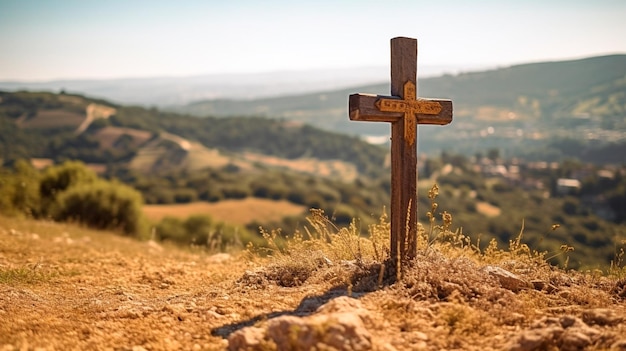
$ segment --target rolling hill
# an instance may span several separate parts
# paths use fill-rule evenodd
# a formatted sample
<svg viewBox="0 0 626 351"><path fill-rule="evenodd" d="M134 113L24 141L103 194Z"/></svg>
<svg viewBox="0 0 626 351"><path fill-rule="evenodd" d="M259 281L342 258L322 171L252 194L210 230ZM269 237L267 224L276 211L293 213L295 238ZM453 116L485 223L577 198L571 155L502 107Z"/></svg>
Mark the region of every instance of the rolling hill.
<svg viewBox="0 0 626 351"><path fill-rule="evenodd" d="M568 61L526 64L480 72L463 73L419 80L419 96L449 98L454 101L454 122L445 128L425 126L427 132L421 134L420 151L427 152L445 149L452 151L473 153L481 149L500 148L516 153L521 149L535 149L538 145L545 148L556 138L570 138L593 142L623 142L626 138L626 55L612 55ZM315 93L251 100L205 100L178 107L172 107L171 110L201 116L229 116L252 115L281 118L303 122L325 129L359 136L388 135L389 127L385 124L348 121L347 113L347 96L355 91L388 95L388 83Z"/></svg>
<svg viewBox="0 0 626 351"><path fill-rule="evenodd" d="M385 150L360 140L297 123L248 117L231 119L208 118L202 119L150 109L122 106L77 95L20 92L16 93L0 93L0 159L9 160L21 157L32 158L51 158L57 161L68 159L79 159L89 163L122 164L143 172L154 172L178 170L195 170L207 167L220 168L232 163L240 168L254 168L259 165L296 169L310 173L354 177L355 170L371 175L379 173L385 158Z"/></svg>
<svg viewBox="0 0 626 351"><path fill-rule="evenodd" d="M119 105L78 95L21 92L17 93L0 93L0 156L6 165L19 158L46 158L58 162L72 158L99 165L108 177L116 178L135 187L149 204L184 203L253 197L286 201L308 207L324 209L335 222L348 224L356 217L364 228L374 223L383 206L389 203L389 180L385 162L388 151L355 137L327 131L293 120L247 117L220 118L214 117L200 118L156 109ZM595 215L595 211L578 198L560 198L554 190L557 178L571 176L575 170L582 175L583 191L591 193L603 188L607 196L600 205L609 205L606 199L613 199L612 208L620 214L623 196L619 192L624 172L613 167L611 179L600 179L584 167L572 168L572 163L538 172L529 167L523 176L542 186L526 187L526 183L492 179L475 170L473 160L442 153L439 161L425 161L420 170L420 179L431 184L420 184L420 209L429 208L426 187L437 181L446 197L441 206L455 215L455 223L471 234L482 235L482 239L497 238L504 244L520 231L520 223L524 223L525 238L543 250L557 251L564 242L578 247L571 257L577 266L595 265L584 260L590 257L606 262L614 256L614 240L621 227ZM549 128L545 125L551 121L579 123L585 131L584 116L571 120L555 115L546 119L542 114L517 117L516 113L494 103L477 107L481 111L496 111L496 116L465 117L457 110L455 125L479 128L475 133L446 127L438 129L445 132L421 134L421 141L432 148L439 137L443 146L470 144L465 150L495 148L504 143L511 147L530 146L539 149L544 160L550 156L544 140L529 137L532 128L543 128L551 138L567 128ZM611 100L619 113L621 79L596 83L598 88L575 102L595 101L587 105L599 108ZM568 231L552 234L550 240L543 240L544 233L555 223L569 226ZM501 127L505 125L522 131L522 139L499 134ZM292 229L304 221L301 217L270 225ZM620 145L611 152L598 154L624 161ZM581 153L578 144L566 143L562 146L574 153ZM346 101L347 94L328 96L325 101ZM596 116L603 123L610 119L595 115L588 118L592 124ZM282 100L286 109L295 100L286 98ZM420 210L420 221L427 221L424 210ZM497 111L507 112L501 122ZM452 84L448 89L458 89ZM344 116L345 123L352 123ZM250 225L256 229L259 223Z"/></svg>

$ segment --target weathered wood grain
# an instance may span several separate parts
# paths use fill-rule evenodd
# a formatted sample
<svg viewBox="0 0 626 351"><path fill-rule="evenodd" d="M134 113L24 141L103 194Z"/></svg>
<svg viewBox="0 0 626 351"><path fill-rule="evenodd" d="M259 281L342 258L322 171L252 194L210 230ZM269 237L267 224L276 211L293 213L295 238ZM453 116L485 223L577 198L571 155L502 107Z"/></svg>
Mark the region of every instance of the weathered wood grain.
<svg viewBox="0 0 626 351"><path fill-rule="evenodd" d="M391 39L391 96L385 96L365 94L353 94L349 96L349 116L351 120L358 121L386 122L391 123L391 239L391 257L401 271L402 263L415 258L417 249L417 169L417 125L422 124L445 125L451 123L453 116L453 102L445 99L426 99L417 97L417 39L399 37Z"/></svg>

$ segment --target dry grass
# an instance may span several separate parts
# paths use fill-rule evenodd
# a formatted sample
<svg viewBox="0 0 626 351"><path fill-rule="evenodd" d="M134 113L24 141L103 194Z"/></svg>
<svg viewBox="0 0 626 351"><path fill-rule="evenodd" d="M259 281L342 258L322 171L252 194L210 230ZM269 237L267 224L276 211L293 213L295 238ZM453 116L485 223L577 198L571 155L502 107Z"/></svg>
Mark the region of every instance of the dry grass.
<svg viewBox="0 0 626 351"><path fill-rule="evenodd" d="M345 162L337 160L327 160L325 161L313 158L303 158L292 160L271 156L246 152L243 155L244 160L253 163L260 163L265 165L293 170L299 172L313 174L325 177L335 177L340 178L346 181L351 181L357 178L358 173L355 165Z"/></svg>
<svg viewBox="0 0 626 351"><path fill-rule="evenodd" d="M254 222L264 222L277 221L287 216L300 215L306 210L306 207L294 204L285 200L277 200L254 198L247 198L243 199L237 199L225 200L215 203L201 202L197 202L186 204L162 205L144 205L144 212L149 219L157 222L166 216L171 216L181 218L186 218L192 215L201 214L209 215L213 218L227 223L245 225Z"/></svg>
<svg viewBox="0 0 626 351"><path fill-rule="evenodd" d="M476 204L476 211L488 217L496 217L500 215L501 213L501 209L486 202L478 201Z"/></svg>
<svg viewBox="0 0 626 351"><path fill-rule="evenodd" d="M168 159L166 163L171 163L171 167L193 171L208 168L220 168L232 163L231 157L226 156L216 149L211 149L207 148L200 143L189 141L181 137L167 133L161 133L161 136L149 142L139 149L136 156L130 161L130 168L144 172L150 172L161 167L159 164L163 159L168 157L177 159ZM176 143L180 149L178 153L166 147L160 145L163 140L167 140Z"/></svg>
<svg viewBox="0 0 626 351"><path fill-rule="evenodd" d="M101 148L113 148L116 141L123 135L128 135L133 138L132 145L136 147L145 143L152 137L152 133L145 131L136 129L116 127L108 126L109 127L102 128L95 133L95 137L99 140Z"/></svg>
<svg viewBox="0 0 626 351"><path fill-rule="evenodd" d="M367 236L359 232L356 223L347 228L335 228L321 211L313 211L306 232L284 238L278 231L264 232L270 250L250 249L250 255L260 268L243 276L240 283L264 289L273 284L284 287L329 284L332 288L368 301L387 323L399 329L401 336L393 344L395 348L409 350L422 344L429 349L479 349L488 348L501 349L510 344L523 328L543 322L546 317L566 315L570 318L585 318L585 314L613 309L617 315L613 320L626 320L626 281L623 277L624 267L618 267L609 273L568 271L549 265L546 260L547 253L534 251L523 243L523 228L507 249L498 248L494 241L482 252L459 231L452 231L452 216L444 211L438 211L435 200L438 188L431 188L431 221L427 227L419 227L418 256L403 269L401 280L394 281L393 272L387 267L389 222L384 214L378 224L370 227ZM608 348L626 329L622 326L607 332L604 340L596 339L597 344ZM491 272L499 269L514 275L516 285ZM544 343L559 348L562 341L549 339ZM387 328L376 336L383 340L391 331ZM566 246L560 254L566 255L569 250Z"/></svg>

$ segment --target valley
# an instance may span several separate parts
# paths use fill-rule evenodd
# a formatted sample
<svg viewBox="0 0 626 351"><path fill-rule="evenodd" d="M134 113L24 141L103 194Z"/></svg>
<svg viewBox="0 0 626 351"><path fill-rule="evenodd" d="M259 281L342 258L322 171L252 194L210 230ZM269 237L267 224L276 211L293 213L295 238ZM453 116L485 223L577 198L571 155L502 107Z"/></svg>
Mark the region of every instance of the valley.
<svg viewBox="0 0 626 351"><path fill-rule="evenodd" d="M141 194L151 227L170 233L162 237L183 244L197 242L193 233L174 228L198 225L186 221L188 216L208 216L200 221L210 227L223 223L228 226L226 238L241 229L249 239L259 238L258 228L281 228L286 235L301 230L309 208L323 209L337 226L350 224L354 219L362 229L374 224L389 204L388 146L366 143L359 133L371 133L387 140L388 127L349 121L345 112L347 95L353 91L386 93L384 85L259 100L198 102L184 113L199 113L208 104L226 114L222 117L208 116L200 118L159 109L120 105L75 94L55 94L38 92L0 93L1 154L7 175L20 177L10 169L20 159L29 159L41 169L70 160L80 160L105 180L125 183ZM475 240L496 240L503 246L522 230L526 241L536 249L554 253L553 263L579 268L608 267L615 258L624 236L624 181L623 150L626 146L624 131L623 66L624 54L573 61L523 65L482 72L464 73L420 80L420 93L455 99L454 123L444 128L425 126L419 128L419 221L427 226L428 188L437 183L442 190L437 216L444 210L454 215L454 225ZM558 183L568 179L580 185L565 193ZM565 256L558 253L562 244L576 248ZM263 110L264 117L228 115L254 113ZM2 206L11 211L15 199L7 199ZM557 224L561 227L554 233L550 228ZM275 208L286 211L281 217Z"/></svg>

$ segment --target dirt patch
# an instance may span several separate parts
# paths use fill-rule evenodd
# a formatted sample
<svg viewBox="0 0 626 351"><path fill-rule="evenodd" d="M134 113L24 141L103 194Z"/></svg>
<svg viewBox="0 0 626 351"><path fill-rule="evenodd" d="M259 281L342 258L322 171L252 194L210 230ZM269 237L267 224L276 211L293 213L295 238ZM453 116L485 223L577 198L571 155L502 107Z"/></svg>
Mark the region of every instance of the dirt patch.
<svg viewBox="0 0 626 351"><path fill-rule="evenodd" d="M92 103L87 106L86 111L86 117L79 127L77 128L76 133L79 134L86 130L92 122L98 119L102 118L107 119L116 113L116 109L111 107L106 106L94 103Z"/></svg>
<svg viewBox="0 0 626 351"><path fill-rule="evenodd" d="M277 221L287 216L298 215L304 213L308 208L304 206L294 204L285 200L275 200L255 198L247 198L239 200L226 200L215 203L202 202L198 202L187 204L165 205L144 205L144 212L150 220L158 221L167 216L172 216L182 218L186 218L191 215L200 214L210 215L214 219L228 223L245 225L254 221L261 222L266 222Z"/></svg>
<svg viewBox="0 0 626 351"><path fill-rule="evenodd" d="M54 161L53 159L43 158L31 158L31 162L32 166L39 170L41 170L47 167L54 165Z"/></svg>
<svg viewBox="0 0 626 351"><path fill-rule="evenodd" d="M126 135L132 138L131 146L136 147L141 145L148 141L152 136L151 132L136 129L116 127L108 126L109 127L102 128L95 133L95 137L97 137L100 143L100 148L113 148L121 136Z"/></svg>

